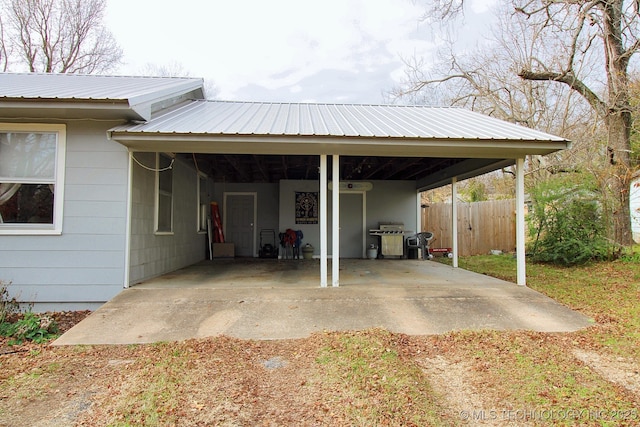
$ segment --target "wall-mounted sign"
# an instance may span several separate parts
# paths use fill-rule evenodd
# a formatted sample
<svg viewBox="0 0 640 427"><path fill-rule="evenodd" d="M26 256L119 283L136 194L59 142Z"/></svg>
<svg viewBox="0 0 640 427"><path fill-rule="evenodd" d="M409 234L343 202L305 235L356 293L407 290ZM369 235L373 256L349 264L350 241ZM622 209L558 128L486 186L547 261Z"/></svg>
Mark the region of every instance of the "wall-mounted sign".
<svg viewBox="0 0 640 427"><path fill-rule="evenodd" d="M318 192L295 192L295 224L318 224Z"/></svg>
<svg viewBox="0 0 640 427"><path fill-rule="evenodd" d="M340 191L368 191L372 190L373 186L372 182L356 181L339 181L339 187ZM328 185L329 190L333 190L333 183L331 180Z"/></svg>

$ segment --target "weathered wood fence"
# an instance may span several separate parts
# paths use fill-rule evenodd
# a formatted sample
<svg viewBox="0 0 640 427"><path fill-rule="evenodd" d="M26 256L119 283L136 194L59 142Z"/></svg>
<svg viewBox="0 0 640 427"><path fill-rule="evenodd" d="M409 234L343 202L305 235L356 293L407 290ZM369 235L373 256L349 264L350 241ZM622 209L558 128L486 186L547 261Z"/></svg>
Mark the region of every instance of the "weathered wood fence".
<svg viewBox="0 0 640 427"><path fill-rule="evenodd" d="M504 252L515 251L516 229L515 213L516 209L515 199L504 200L489 201L468 203L458 202L457 212L459 255L464 256L486 254L493 250L500 250ZM452 207L450 203L429 203L428 207L422 208L422 230L434 233L431 247L436 248L445 247L452 248L451 231L451 221Z"/></svg>

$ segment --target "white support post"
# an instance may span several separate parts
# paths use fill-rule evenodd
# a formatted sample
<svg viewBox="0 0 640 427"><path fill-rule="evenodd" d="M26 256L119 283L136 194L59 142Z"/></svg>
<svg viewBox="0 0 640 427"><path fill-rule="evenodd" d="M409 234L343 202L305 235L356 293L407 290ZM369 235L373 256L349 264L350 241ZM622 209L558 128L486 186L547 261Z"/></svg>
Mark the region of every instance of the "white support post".
<svg viewBox="0 0 640 427"><path fill-rule="evenodd" d="M526 255L525 246L525 215L524 206L525 202L524 191L524 158L518 158L516 161L516 247L517 269L517 285L526 286L526 263L525 259Z"/></svg>
<svg viewBox="0 0 640 427"><path fill-rule="evenodd" d="M422 199L421 194L419 191L416 195L416 204L417 202L416 210L417 214L416 221L416 228L415 233L419 233L423 231L422 226L423 228L422 219Z"/></svg>
<svg viewBox="0 0 640 427"><path fill-rule="evenodd" d="M339 247L340 243L339 230L339 200L340 196L339 169L339 156L334 154L332 157L333 162L332 167L332 179L333 183L332 202L332 264L332 286L337 287L339 286Z"/></svg>
<svg viewBox="0 0 640 427"><path fill-rule="evenodd" d="M320 207L319 211L320 219L320 283L321 287L327 287L328 280L327 257L327 155L320 155Z"/></svg>
<svg viewBox="0 0 640 427"><path fill-rule="evenodd" d="M133 160L133 152L129 150L129 156L127 184L127 195L125 240L124 279L123 288L129 288L131 269L131 238L132 216L132 208L133 200L132 196L133 192L133 169L134 165Z"/></svg>
<svg viewBox="0 0 640 427"><path fill-rule="evenodd" d="M452 265L454 268L458 268L458 238L457 199L457 177L453 177L452 180L452 250L453 256Z"/></svg>

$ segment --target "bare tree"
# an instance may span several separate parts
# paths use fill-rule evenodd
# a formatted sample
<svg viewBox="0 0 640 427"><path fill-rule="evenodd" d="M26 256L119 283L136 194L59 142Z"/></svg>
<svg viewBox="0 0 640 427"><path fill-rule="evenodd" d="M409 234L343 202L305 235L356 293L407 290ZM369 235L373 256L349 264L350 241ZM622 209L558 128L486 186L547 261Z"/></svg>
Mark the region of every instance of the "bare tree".
<svg viewBox="0 0 640 427"><path fill-rule="evenodd" d="M1 13L4 19L4 30L2 34L2 48L7 47L9 52L7 69L13 65L25 67L31 72L60 73L79 73L86 74L107 72L119 66L122 56L122 51L112 34L103 24L106 0L3 0Z"/></svg>
<svg viewBox="0 0 640 427"><path fill-rule="evenodd" d="M449 54L446 61L450 68L421 75L423 64L409 62L407 83L403 88L409 92L456 81L451 101L537 128L575 139L574 132L581 136L588 130L590 140L598 140L600 126L605 129L603 154L606 161L595 164L592 150L585 157L603 179L603 186L613 197L614 202L608 208L611 220L612 238L619 244L626 246L632 244L629 208L629 184L635 165L631 163L630 131L632 124L632 110L629 100L628 67L633 56L640 48L640 8L638 1L622 0L506 0L504 7L511 12L502 16L499 26L503 34L495 39L500 43L489 53L477 53L464 62L459 55ZM462 3L437 0L430 3L432 16L450 19L461 12ZM520 85L513 79L517 75L525 85ZM549 81L563 83L559 85L547 85ZM576 156L576 149L569 155Z"/></svg>
<svg viewBox="0 0 640 427"><path fill-rule="evenodd" d="M491 39L482 46L457 54L451 41L447 48L439 52L439 60L433 65L416 58L406 60L406 80L390 94L422 104L449 105L463 107L518 124L556 134L578 141L571 150L544 157L534 156L528 159L529 175L533 184L553 173L575 170L586 161L593 158L595 135L598 119L586 103L579 96L563 86L551 86L542 82L521 80L516 74L517 67L527 56L534 38L528 36L524 27L510 19L509 13L501 16ZM493 174L492 179L499 179L499 175ZM514 34L523 35L517 38Z"/></svg>
<svg viewBox="0 0 640 427"><path fill-rule="evenodd" d="M630 133L632 124L632 111L630 101L629 63L640 48L640 12L638 1L612 0L592 0L588 1L558 0L551 2L544 0L515 0L514 7L518 16L525 19L539 34L540 44L536 47L541 48L543 43L553 41L556 47L556 55L552 61L542 56L536 56L540 49L533 51L529 62L524 64L518 74L522 79L534 81L549 81L561 83L582 96L604 122L607 132L607 148L609 156L608 185L612 194L618 195L617 203L612 210L614 241L627 247L632 244L632 239L629 206L629 187L634 167L631 163ZM582 66L586 61L598 60L599 67L586 70ZM601 71L602 81L596 78L596 71Z"/></svg>
<svg viewBox="0 0 640 427"><path fill-rule="evenodd" d="M5 36L4 25L1 15L0 17L0 71L4 72L8 71L8 51L7 46L5 42Z"/></svg>

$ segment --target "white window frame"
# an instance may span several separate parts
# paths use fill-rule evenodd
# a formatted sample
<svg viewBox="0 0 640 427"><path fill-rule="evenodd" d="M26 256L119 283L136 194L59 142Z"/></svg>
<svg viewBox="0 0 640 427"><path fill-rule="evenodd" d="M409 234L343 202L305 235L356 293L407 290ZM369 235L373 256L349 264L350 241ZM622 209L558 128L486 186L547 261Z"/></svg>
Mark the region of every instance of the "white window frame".
<svg viewBox="0 0 640 427"><path fill-rule="evenodd" d="M56 133L56 142L54 190L53 224L0 224L0 235L61 235L63 226L63 215L65 180L66 138L66 125L62 124L22 123L0 123L0 132L5 133L15 132L24 133ZM29 181L19 181L29 185Z"/></svg>
<svg viewBox="0 0 640 427"><path fill-rule="evenodd" d="M207 233L207 220L209 217L209 200L201 200L202 193L202 189L203 181L204 179L205 190L207 190L207 184L208 176L203 172L197 171L197 219L196 228L198 233L203 234Z"/></svg>
<svg viewBox="0 0 640 427"><path fill-rule="evenodd" d="M155 198L154 221L154 231L156 235L170 235L174 234L173 228L174 220L174 175L172 166L175 160L175 156L173 154L165 153L156 153L155 190ZM160 175L162 167L159 159L163 156L170 160L171 176L171 193L165 193L164 195L170 195L170 212L171 216L169 228L168 230L159 230L160 206L160 197L162 193L160 189Z"/></svg>

